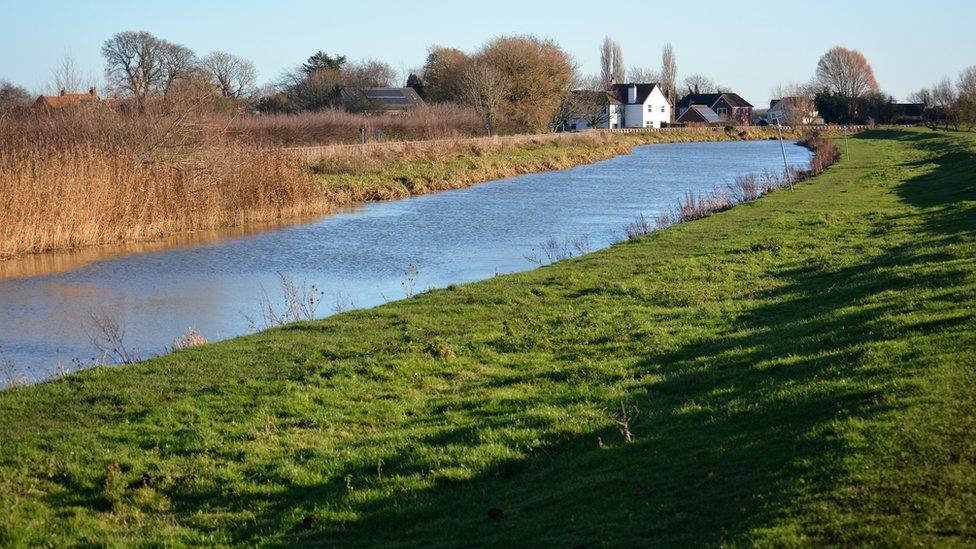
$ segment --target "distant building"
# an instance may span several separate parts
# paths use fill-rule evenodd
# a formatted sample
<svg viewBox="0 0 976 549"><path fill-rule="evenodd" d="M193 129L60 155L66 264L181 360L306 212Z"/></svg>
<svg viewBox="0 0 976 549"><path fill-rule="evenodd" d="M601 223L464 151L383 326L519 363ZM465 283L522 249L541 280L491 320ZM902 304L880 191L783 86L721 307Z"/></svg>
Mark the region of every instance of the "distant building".
<svg viewBox="0 0 976 549"><path fill-rule="evenodd" d="M402 88L365 88L361 89L345 88L341 89L341 96L346 106L352 110L374 113L399 113L415 106L424 104L424 102L413 88L406 87Z"/></svg>
<svg viewBox="0 0 976 549"><path fill-rule="evenodd" d="M676 122L684 124L700 125L705 124L716 124L724 122L719 115L706 105L691 105L677 118Z"/></svg>
<svg viewBox="0 0 976 549"><path fill-rule="evenodd" d="M769 109L766 116L766 120L772 123L777 120L782 124L791 126L798 125L809 125L824 124L823 119L819 117L818 111L813 100L808 97L783 97L785 98L771 100Z"/></svg>
<svg viewBox="0 0 976 549"><path fill-rule="evenodd" d="M713 93L711 94L690 94L683 97L677 105L679 120L687 110L696 105L708 107L717 115L721 121L748 125L751 120L753 106L736 93Z"/></svg>
<svg viewBox="0 0 976 549"><path fill-rule="evenodd" d="M672 104L666 96L662 87L656 83L629 83L612 85L605 98L601 95L605 92L583 91L574 92L576 100L581 100L588 105L578 108L582 111L598 109L603 112L577 112L571 115L565 124L568 130L581 130L593 127L604 128L658 128L671 121Z"/></svg>
<svg viewBox="0 0 976 549"><path fill-rule="evenodd" d="M59 108L69 106L96 104L101 101L93 86L88 93L68 93L63 89L60 90L60 94L55 96L39 96L35 102L35 106L47 108Z"/></svg>
<svg viewBox="0 0 976 549"><path fill-rule="evenodd" d="M892 124L921 124L924 120L925 104L917 103L891 103L892 111Z"/></svg>

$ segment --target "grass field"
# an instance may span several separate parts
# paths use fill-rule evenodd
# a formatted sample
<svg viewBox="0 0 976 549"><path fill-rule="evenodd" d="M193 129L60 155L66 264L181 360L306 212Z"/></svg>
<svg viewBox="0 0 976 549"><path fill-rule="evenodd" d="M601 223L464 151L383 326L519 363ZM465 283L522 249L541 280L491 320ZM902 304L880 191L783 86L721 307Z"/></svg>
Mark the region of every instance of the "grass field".
<svg viewBox="0 0 976 549"><path fill-rule="evenodd" d="M851 155L812 181L715 215L538 270L428 293L380 307L292 325L127 366L83 372L61 381L0 392L0 545L156 543L495 545L514 542L569 545L864 544L976 544L976 149L976 140L963 134L891 130L867 132L851 140Z"/></svg>

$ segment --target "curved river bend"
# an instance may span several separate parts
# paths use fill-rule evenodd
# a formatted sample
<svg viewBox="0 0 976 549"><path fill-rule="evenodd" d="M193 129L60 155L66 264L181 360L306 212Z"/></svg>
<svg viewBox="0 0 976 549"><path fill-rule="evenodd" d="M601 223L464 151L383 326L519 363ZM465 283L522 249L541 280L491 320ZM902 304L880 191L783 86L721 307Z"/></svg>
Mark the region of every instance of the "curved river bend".
<svg viewBox="0 0 976 549"><path fill-rule="evenodd" d="M251 331L245 315L259 319L263 292L276 304L282 297L278 273L313 284L327 292L318 312L321 317L339 308L371 306L404 297L408 266L416 265L414 288L418 291L536 267L528 258L552 235L560 242L587 234L591 251L623 238L623 227L641 213L652 220L657 212L667 211L687 192L708 192L742 174L755 171L782 172L782 157L778 141L641 145L632 154L567 170L521 176L457 190L387 202L370 203L308 223L270 230L261 234L215 239L172 249L98 259L55 274L15 277L17 264L4 265L5 279L0 279L0 348L8 361L33 380L44 379L59 362L67 369L93 361L98 355L90 343L92 311L110 311L125 323L127 342L147 356L167 351L174 339L193 327L212 342ZM792 166L807 166L810 152L790 143L786 150Z"/></svg>

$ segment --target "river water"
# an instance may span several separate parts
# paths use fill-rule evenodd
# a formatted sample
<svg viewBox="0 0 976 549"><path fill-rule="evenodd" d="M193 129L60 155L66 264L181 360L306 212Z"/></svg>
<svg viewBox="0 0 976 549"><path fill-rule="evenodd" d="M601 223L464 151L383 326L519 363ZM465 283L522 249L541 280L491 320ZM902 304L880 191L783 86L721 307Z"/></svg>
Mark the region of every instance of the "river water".
<svg viewBox="0 0 976 549"><path fill-rule="evenodd" d="M278 305L283 300L279 272L299 284L312 284L325 292L317 316L352 307L367 307L404 297L411 286L414 292L537 267L528 257L545 255L541 248L551 235L561 244L585 237L592 251L622 240L625 226L641 213L651 221L657 213L669 210L687 192L708 192L747 172L783 170L781 147L775 140L742 142L665 144L636 147L632 154L571 169L498 180L463 189L359 206L308 222L247 233L211 233L184 238L168 248L158 243L122 249L99 248L72 254L38 256L0 263L0 348L4 361L33 382L47 377L59 364L69 370L102 358L92 345L92 314L119 320L125 330L126 343L146 356L167 352L175 338L193 328L212 342L253 331L250 318L263 327L262 304L265 298ZM795 144L787 144L787 155L792 166L807 166L811 153Z"/></svg>

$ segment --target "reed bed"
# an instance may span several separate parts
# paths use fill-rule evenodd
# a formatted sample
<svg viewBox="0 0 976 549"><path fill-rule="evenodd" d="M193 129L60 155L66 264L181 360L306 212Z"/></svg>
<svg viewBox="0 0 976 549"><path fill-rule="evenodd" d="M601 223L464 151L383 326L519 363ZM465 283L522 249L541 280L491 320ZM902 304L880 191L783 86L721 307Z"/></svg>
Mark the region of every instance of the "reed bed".
<svg viewBox="0 0 976 549"><path fill-rule="evenodd" d="M336 109L295 114L263 115L238 118L233 119L228 126L228 132L236 138L264 144L293 146L297 145L359 143L361 138L360 129L364 129L368 141L413 140L428 140L480 136L485 134L484 124L479 116L473 109L449 104L434 104L395 114L385 114L371 115L352 113Z"/></svg>
<svg viewBox="0 0 976 549"><path fill-rule="evenodd" d="M122 244L151 241L178 234L301 218L330 211L351 202L393 199L527 173L567 168L625 153L632 145L655 142L769 138L768 132L712 132L617 134L605 132L477 137L481 124L471 111L451 106L430 107L395 116L365 116L330 111L287 116L227 117L192 109L194 105L170 105L138 114L104 106L91 108L0 113L0 227L0 258L103 244ZM301 148L283 146L295 142L333 143L363 124L399 128L400 135L416 139L361 145L336 144Z"/></svg>
<svg viewBox="0 0 976 549"><path fill-rule="evenodd" d="M128 120L109 113L76 112L47 117L32 116L22 120L0 120L0 190L0 257L93 245L150 240L181 232L232 226L310 214L323 210L325 198L302 164L284 151L222 141L205 128L197 125L182 126L171 118L134 117Z"/></svg>

